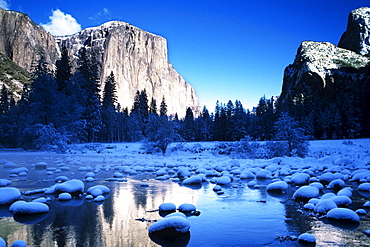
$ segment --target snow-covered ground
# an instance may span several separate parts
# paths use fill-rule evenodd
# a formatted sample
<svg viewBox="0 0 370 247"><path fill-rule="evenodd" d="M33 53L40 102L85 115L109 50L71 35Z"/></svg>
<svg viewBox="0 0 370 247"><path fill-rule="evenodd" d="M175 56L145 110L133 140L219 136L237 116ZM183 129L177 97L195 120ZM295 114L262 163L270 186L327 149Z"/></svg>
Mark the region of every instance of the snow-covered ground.
<svg viewBox="0 0 370 247"><path fill-rule="evenodd" d="M172 196L173 203L193 203L207 215L207 209L217 212L229 207L235 209L238 205L231 205L224 199L244 200L241 205L248 207L277 206L273 203L283 204L287 215L270 216L272 220L285 216L287 224L296 228L277 233L282 246L296 245L297 238L290 235L307 233L312 235L318 245L331 243L335 246L345 245L353 241L360 244L370 240L364 232L370 229L368 213L369 208L366 204L370 199L370 138L357 140L343 140L311 141L307 158L291 157L279 157L271 159L242 159L237 155L219 155L216 148L219 143L210 142L204 143L171 143L166 154L145 154L141 147L141 143L93 144L74 145L66 154L58 154L38 152L0 152L0 188L16 188L0 191L0 204L9 204L20 199L29 203L18 203L15 212L47 212L51 215L55 211L51 202L58 200L62 204L79 194L82 198L104 204L108 193L115 201L116 191L107 187L116 188L117 184L128 183L137 176L146 173L146 179L137 184L143 190L149 190L154 186L170 186L171 190L182 190L187 185L183 198ZM202 221L202 215L198 218L189 219L189 226L191 234L190 246L202 245L208 241L196 236ZM239 227L240 222L236 223L235 213L224 213L230 221L230 227ZM352 227L344 234L341 225L337 226L334 222L351 222ZM203 218L205 226L210 218L215 224L221 218L211 216ZM181 229L188 229L188 222L181 219ZM223 225L220 229L212 234L225 234ZM161 222L160 228L165 227L165 221L174 224L172 219ZM187 194L191 195L192 201L183 201ZM168 181L178 183L181 187L173 187ZM233 238L222 243L233 245ZM4 234L0 228L0 237L7 238ZM203 187L202 195L195 191ZM248 204L249 198L253 198L253 204ZM42 203L49 204L48 208L41 206ZM39 201L30 204L35 197ZM348 210L337 210L337 208L348 208ZM270 211L265 211L267 219ZM268 239L267 243L275 243ZM267 244L262 241L258 245ZM232 232L237 229L227 229ZM158 208L159 204L151 207ZM290 224L291 219L296 223ZM200 198L194 200L195 195ZM304 225L307 220L310 224Z"/></svg>

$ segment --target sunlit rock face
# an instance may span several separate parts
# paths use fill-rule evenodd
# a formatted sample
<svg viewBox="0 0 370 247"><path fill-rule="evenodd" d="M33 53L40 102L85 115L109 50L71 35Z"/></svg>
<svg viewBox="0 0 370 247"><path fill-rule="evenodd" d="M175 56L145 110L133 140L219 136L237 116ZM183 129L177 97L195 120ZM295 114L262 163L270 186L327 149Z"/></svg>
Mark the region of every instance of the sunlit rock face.
<svg viewBox="0 0 370 247"><path fill-rule="evenodd" d="M362 7L354 10L349 14L348 21L347 30L343 34L339 42L338 46L355 52L364 55L370 54L370 8L366 7Z"/></svg>
<svg viewBox="0 0 370 247"><path fill-rule="evenodd" d="M59 47L66 46L71 52L75 61L77 57L79 49L84 46L90 53L94 52L101 67L101 82L103 83L109 74L113 71L117 84L117 92L118 100L121 106L131 108L137 90L146 90L150 102L152 96L157 102L158 107L164 95L168 109L168 114L173 114L177 113L180 117L185 115L186 107L192 107L194 111L199 111L199 103L195 91L172 66L168 61L167 52L167 43L165 38L142 30L125 22L116 21L112 21L97 27L88 28L74 35L55 38Z"/></svg>
<svg viewBox="0 0 370 247"><path fill-rule="evenodd" d="M36 24L25 14L13 11L7 11L0 8L0 53L2 53L16 64L30 72L35 64L43 53L50 70L55 70L54 64L60 56L60 48L64 45L69 49L73 59L72 63L76 69L76 61L79 49L84 46L90 54L93 50L100 66L100 75L102 86L108 75L113 71L117 84L117 97L121 107L127 107L131 109L137 90L146 90L149 102L154 98L159 106L164 95L168 109L166 113L171 114L177 113L179 117L185 116L187 107L191 107L196 115L199 110L199 102L195 91L172 66L168 61L167 52L167 42L165 38L142 30L125 22L115 21L109 22L97 27L88 28L74 35L61 37L55 37Z"/></svg>
<svg viewBox="0 0 370 247"><path fill-rule="evenodd" d="M26 15L22 13L13 11L7 11L0 8L0 53L4 54L19 66L30 72L31 68L35 61L38 61L40 54L44 54L46 61L50 64L54 64L59 56L59 53L53 36L45 31L42 27L36 24Z"/></svg>

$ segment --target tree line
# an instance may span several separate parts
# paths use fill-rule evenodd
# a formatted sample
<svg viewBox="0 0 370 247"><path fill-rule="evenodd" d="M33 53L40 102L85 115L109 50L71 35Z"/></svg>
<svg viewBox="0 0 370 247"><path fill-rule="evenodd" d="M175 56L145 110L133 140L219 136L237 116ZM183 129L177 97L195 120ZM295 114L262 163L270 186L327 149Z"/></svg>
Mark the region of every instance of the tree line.
<svg viewBox="0 0 370 247"><path fill-rule="evenodd" d="M88 52L83 46L78 53L77 66L73 72L68 50L63 46L60 59L55 64L56 70L51 72L42 53L38 62L34 64L30 83L24 85L24 89L20 99L16 102L12 94L3 85L0 95L0 144L6 147L21 147L27 149L52 149L63 151L68 144L78 143L113 142L129 142L147 140L152 149L156 148L164 152L168 144L173 141L239 141L248 137L249 140L275 140L282 136L276 124L287 118L279 109L275 98L261 97L257 106L252 112L244 109L242 103L237 99L234 104L231 100L225 104L218 101L212 114L205 106L199 114L193 112L193 108L187 107L185 118L179 119L177 114L169 116L167 112L167 106L164 95L159 105L154 98L149 99L145 89L137 91L131 109L121 107L117 100L116 80L112 71L105 81L101 92L99 73L99 64L93 52ZM301 128L305 125L297 123L295 128ZM299 135L305 135L303 130Z"/></svg>

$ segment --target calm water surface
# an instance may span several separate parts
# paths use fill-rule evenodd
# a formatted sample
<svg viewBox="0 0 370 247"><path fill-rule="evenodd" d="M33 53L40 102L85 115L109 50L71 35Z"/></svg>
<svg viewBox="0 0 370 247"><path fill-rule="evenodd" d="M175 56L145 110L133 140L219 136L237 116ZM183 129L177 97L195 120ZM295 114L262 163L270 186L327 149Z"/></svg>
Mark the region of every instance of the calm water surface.
<svg viewBox="0 0 370 247"><path fill-rule="evenodd" d="M298 205L290 200L293 189L285 195L269 195L263 186L260 189L252 189L247 186L247 181L235 181L231 187L224 187L224 195L218 195L211 189L215 186L209 182L197 187L187 187L169 180L159 181L150 173L144 173L139 175L127 176L127 182L109 182L104 179L111 177L114 171L110 170L98 173L96 182L85 183L86 188L99 184L107 185L112 190L102 205L87 201L83 198L64 203L52 199L49 204L50 212L32 219L14 218L9 212L7 207L0 208L0 236L6 240L9 244L19 239L25 240L31 246L161 246L151 240L148 234L148 228L151 223L135 220L142 217L149 220L160 219L158 212L147 212L157 208L162 202L171 202L178 206L183 203L193 203L201 213L200 216L192 216L187 219L191 222L190 233L177 242L167 245L163 242L158 242L166 246L301 246L295 241L286 240L281 242L277 236L296 236L307 231L315 235L317 242L317 246L365 246L370 245L370 239L361 232L370 228L368 218L362 220L360 224L355 226L336 226L300 213ZM38 154L28 153L0 154L0 158L15 162L16 164L28 167L30 171L29 175L23 179L13 179L13 186L19 188L22 192L35 189L46 188L54 184L53 180L56 176L65 175L71 178L82 179L87 171L80 171L76 169L84 163L71 166L71 170L47 176L45 170L34 170L30 165L40 161L46 161L50 166L59 164L64 156L53 154ZM10 170L0 166L0 178L8 178ZM93 167L101 161L85 159L87 163ZM148 180L150 187L141 187L141 183L144 179ZM267 180L258 182L263 185L271 182ZM29 196L27 199L42 196L42 194ZM357 202L359 207L363 203L362 199Z"/></svg>

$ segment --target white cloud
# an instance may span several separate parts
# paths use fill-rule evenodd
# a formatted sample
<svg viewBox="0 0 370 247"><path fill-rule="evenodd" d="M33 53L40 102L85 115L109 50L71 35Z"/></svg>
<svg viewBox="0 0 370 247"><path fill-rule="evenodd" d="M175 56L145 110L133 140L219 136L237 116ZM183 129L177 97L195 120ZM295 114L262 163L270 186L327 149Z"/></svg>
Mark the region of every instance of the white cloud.
<svg viewBox="0 0 370 247"><path fill-rule="evenodd" d="M52 35L61 36L73 34L78 32L81 31L81 26L74 17L73 17L69 14L64 13L58 9L54 11L53 10L52 16L49 17L50 21L46 24L41 24L41 25L44 29L52 34Z"/></svg>
<svg viewBox="0 0 370 247"><path fill-rule="evenodd" d="M2 8L6 10L10 9L9 8L9 4L7 0L0 0L0 8Z"/></svg>

